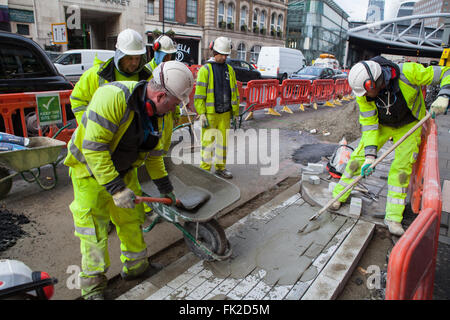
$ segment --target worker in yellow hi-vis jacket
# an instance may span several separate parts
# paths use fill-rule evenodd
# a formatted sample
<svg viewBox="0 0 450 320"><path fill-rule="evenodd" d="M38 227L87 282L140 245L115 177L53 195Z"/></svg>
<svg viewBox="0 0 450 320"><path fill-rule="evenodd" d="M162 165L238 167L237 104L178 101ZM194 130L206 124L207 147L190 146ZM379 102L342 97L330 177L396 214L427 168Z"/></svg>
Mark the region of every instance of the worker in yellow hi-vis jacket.
<svg viewBox="0 0 450 320"><path fill-rule="evenodd" d="M194 102L195 107L202 125L201 140L202 147L201 154L201 161L200 168L210 171L213 161L213 153L215 150L215 171L217 175L228 179L232 178L232 173L226 169L227 143L228 133L231 119L234 123L239 114L239 93L235 73L232 67L226 63L226 59L231 52L231 42L229 38L224 37L220 37L211 43L209 47L213 52L213 57L198 71Z"/></svg>
<svg viewBox="0 0 450 320"><path fill-rule="evenodd" d="M144 208L143 204L134 205L134 197L142 194L137 175L137 168L145 164L149 175L157 187L162 197L171 198L175 204L175 198L172 185L165 168L162 156L149 156L154 151L163 149L161 140L165 133L164 123L160 121L167 112L173 111L179 103L188 101L194 84L192 73L183 63L170 61L162 64L154 70L154 78L149 81L120 81L107 84L97 89L72 138L68 145L68 154L64 163L68 166L74 189L74 200L70 206L73 216L76 236L80 238L82 261L82 271L79 276L82 295L85 299L101 299L107 283L106 272L110 264L107 246L108 240L107 226L111 220L116 227L117 234L121 242L121 260L123 264L121 275L125 280L130 280L143 274L147 269L149 264L141 227L145 218Z"/></svg>

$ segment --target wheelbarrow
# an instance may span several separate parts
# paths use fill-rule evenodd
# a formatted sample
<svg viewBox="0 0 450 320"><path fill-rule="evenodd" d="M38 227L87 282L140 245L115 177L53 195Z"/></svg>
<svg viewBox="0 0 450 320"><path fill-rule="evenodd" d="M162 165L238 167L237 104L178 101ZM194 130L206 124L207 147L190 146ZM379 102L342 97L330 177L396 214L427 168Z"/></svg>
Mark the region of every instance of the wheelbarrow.
<svg viewBox="0 0 450 320"><path fill-rule="evenodd" d="M4 197L8 194L12 187L13 182L12 178L20 174L24 180L30 183L36 182L43 190L49 190L55 187L57 182L57 175L56 168L59 162L64 159L64 155L58 158L62 148L66 146L66 142L46 137L30 137L29 149L12 151L0 152L0 198ZM53 170L54 179L48 184L43 184L39 178L40 174L40 167L51 163ZM15 171L12 175L9 171Z"/></svg>
<svg viewBox="0 0 450 320"><path fill-rule="evenodd" d="M162 220L174 224L183 234L186 245L195 255L203 260L212 261L219 261L227 259L231 256L232 251L223 229L215 218L219 212L239 200L241 191L235 185L204 170L189 164L174 164L171 157L165 157L165 163L167 172L174 187L174 192L178 199L176 206L171 206L171 200L167 198L155 198L150 196L159 195L155 184L151 181L144 167L139 168L138 173L140 182L144 197L136 197L136 203L145 202L157 215L156 219L147 227L142 230L149 233L157 223ZM190 197L198 197L192 200Z"/></svg>

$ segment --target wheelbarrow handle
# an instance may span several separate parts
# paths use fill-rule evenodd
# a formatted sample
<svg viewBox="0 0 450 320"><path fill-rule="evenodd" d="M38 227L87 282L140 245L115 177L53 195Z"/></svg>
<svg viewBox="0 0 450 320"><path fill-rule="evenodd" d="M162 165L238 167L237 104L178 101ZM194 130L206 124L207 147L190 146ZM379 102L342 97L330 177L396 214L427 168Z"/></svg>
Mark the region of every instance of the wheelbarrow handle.
<svg viewBox="0 0 450 320"><path fill-rule="evenodd" d="M162 198L150 197L146 197L136 196L135 201L134 199L135 204L139 204L143 202L157 202L162 203L167 205L171 205L172 204L172 200L169 198ZM177 204L180 204L180 200L176 200Z"/></svg>

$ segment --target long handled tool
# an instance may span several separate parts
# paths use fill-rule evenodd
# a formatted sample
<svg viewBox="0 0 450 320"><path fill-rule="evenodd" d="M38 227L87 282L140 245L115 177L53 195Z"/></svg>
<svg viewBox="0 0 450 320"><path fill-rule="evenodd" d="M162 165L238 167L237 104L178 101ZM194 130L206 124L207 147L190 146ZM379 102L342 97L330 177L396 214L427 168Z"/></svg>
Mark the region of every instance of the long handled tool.
<svg viewBox="0 0 450 320"><path fill-rule="evenodd" d="M412 128L400 139L392 146L382 155L378 158L376 160L369 168L372 169L377 165L387 156L394 150L408 137L415 131L420 127L431 117L431 113L427 113L427 115ZM360 175L354 180L346 187L334 198L327 203L318 213L314 215L309 219L310 221L315 219L323 213L336 201L350 189L361 180L364 176Z"/></svg>

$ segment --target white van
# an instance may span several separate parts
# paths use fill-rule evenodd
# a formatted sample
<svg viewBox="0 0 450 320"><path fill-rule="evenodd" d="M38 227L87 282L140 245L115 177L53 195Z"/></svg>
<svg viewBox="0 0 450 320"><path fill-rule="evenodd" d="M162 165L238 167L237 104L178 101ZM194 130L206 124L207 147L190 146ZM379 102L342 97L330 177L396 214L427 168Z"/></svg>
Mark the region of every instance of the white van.
<svg viewBox="0 0 450 320"><path fill-rule="evenodd" d="M275 78L281 81L288 78L293 73L301 69L305 66L306 62L305 58L300 50L282 47L269 47L263 46L260 51L257 63L257 69L260 71L262 78Z"/></svg>
<svg viewBox="0 0 450 320"><path fill-rule="evenodd" d="M109 50L85 49L76 50L72 50L66 51L59 56L54 62L54 64L58 71L63 75L70 81L74 82L78 81L82 74L91 67L92 68L95 56L102 61L106 61L115 55L115 51Z"/></svg>

